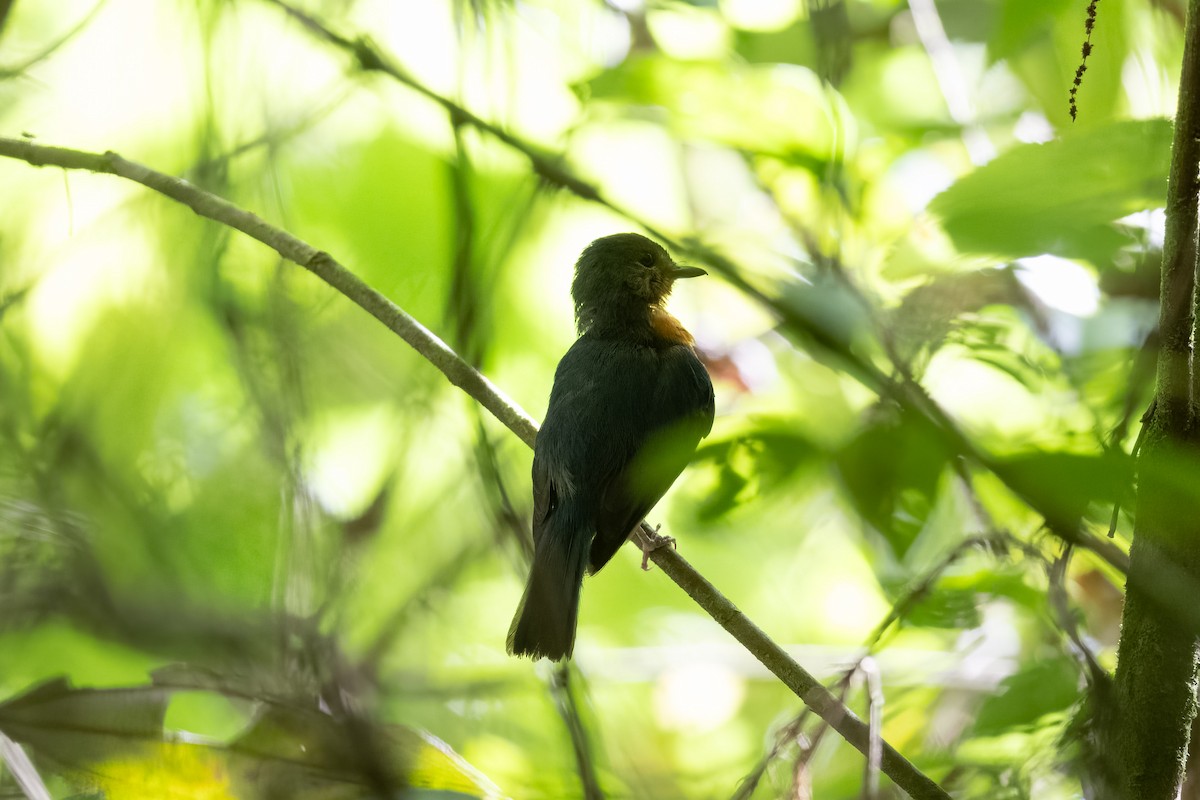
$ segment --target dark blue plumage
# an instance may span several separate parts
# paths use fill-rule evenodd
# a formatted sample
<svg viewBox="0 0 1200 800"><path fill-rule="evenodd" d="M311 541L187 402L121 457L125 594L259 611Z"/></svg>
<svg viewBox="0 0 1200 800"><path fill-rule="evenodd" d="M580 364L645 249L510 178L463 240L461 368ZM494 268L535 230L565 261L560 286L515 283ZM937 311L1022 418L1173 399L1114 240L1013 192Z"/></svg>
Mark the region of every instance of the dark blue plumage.
<svg viewBox="0 0 1200 800"><path fill-rule="evenodd" d="M510 653L557 660L569 656L573 648L580 590L585 571L595 572L602 568L683 470L699 442L711 429L715 401L709 376L693 350L691 336L662 307L675 279L703 274L699 269L676 266L661 246L637 234L619 234L594 241L580 256L572 289L581 336L559 362L545 421L537 438L533 468L535 554L526 590L507 638Z"/></svg>

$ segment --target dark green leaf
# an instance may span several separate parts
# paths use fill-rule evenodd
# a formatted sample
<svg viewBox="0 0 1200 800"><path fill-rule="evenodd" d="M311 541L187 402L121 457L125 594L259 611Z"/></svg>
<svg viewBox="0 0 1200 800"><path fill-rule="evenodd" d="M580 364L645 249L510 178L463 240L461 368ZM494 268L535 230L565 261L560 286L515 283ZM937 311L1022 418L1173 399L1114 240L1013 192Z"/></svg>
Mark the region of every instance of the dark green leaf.
<svg viewBox="0 0 1200 800"><path fill-rule="evenodd" d="M1130 458L1119 453L1085 454L1036 451L998 461L997 471L1003 474L1006 481L1048 515L1050 522L1070 527L1076 526L1094 502L1108 506L1124 498L1132 479Z"/></svg>
<svg viewBox="0 0 1200 800"><path fill-rule="evenodd" d="M948 455L935 432L920 418L912 414L895 412L881 406L876 416L834 459L844 487L859 513L887 538L897 556L902 557L918 534L933 504L941 474L948 461Z"/></svg>
<svg viewBox="0 0 1200 800"><path fill-rule="evenodd" d="M1076 665L1068 659L1061 657L1034 663L1004 680L996 692L985 701L976 719L974 734L982 736L999 735L1019 726L1032 724L1045 715L1066 710L1079 696L1079 678Z"/></svg>
<svg viewBox="0 0 1200 800"><path fill-rule="evenodd" d="M0 730L41 757L47 757L65 765L80 765L104 760L127 750L134 745L163 739L163 723L169 692L151 687L120 689L73 689L63 680L54 679L0 705Z"/></svg>
<svg viewBox="0 0 1200 800"><path fill-rule="evenodd" d="M694 460L698 462L710 461L718 467L717 485L700 498L696 509L698 520L707 521L724 515L741 503L770 490L791 476L801 466L818 454L818 449L812 441L795 430L795 423L775 418L758 418L751 429L722 439L705 442L697 451Z"/></svg>

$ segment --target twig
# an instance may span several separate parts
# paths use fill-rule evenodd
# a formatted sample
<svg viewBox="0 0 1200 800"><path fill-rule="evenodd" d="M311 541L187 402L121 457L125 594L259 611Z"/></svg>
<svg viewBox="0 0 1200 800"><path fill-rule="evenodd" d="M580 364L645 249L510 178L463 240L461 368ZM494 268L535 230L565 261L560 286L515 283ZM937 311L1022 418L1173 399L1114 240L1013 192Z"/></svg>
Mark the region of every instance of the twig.
<svg viewBox="0 0 1200 800"><path fill-rule="evenodd" d="M792 771L793 779L790 795L797 800L812 800L811 781L808 765L831 726L823 719L810 737L802 735L797 736L801 746L793 763ZM839 685L838 700L844 703L849 691L851 682L854 672L850 671L845 675Z"/></svg>
<svg viewBox="0 0 1200 800"><path fill-rule="evenodd" d="M1081 60L1076 70L1069 94L1069 113L1073 123L1078 116L1077 95L1082 83L1083 76L1087 69L1087 60L1093 51L1092 38L1097 16L1097 8L1099 0L1091 0L1087 8L1087 18L1085 22L1085 29L1086 33L1085 40L1081 48Z"/></svg>
<svg viewBox="0 0 1200 800"><path fill-rule="evenodd" d="M881 677L875 660L869 656L861 660L860 667L867 689L868 714L870 738L870 749L864 768L865 772L861 796L865 800L871 800L877 796L879 785L880 745L882 738L882 711L884 703L884 696Z"/></svg>
<svg viewBox="0 0 1200 800"><path fill-rule="evenodd" d="M1084 641L1070 607L1065 581L1067 569L1073 554L1073 547L1066 545L1059 557L1047 565L1048 589L1048 599L1052 614L1059 628L1064 631L1073 647L1075 656L1085 670L1089 681L1095 680L1097 676L1105 677L1108 673L1100 665L1094 654Z"/></svg>
<svg viewBox="0 0 1200 800"><path fill-rule="evenodd" d="M526 444L533 447L537 424L489 381L416 320L324 252L236 206L179 179L155 171L110 152L101 154L35 144L30 141L0 137L0 156L16 158L36 166L48 165L116 175L143 185L191 208L197 214L242 231L318 277L392 330L446 376L448 380L485 407ZM659 547L650 554L653 562L803 701L864 755L869 754L870 737L867 725L863 723L673 549ZM937 798L948 800L949 794L884 741L881 763L883 772L914 799ZM634 536L635 541L652 532L644 522Z"/></svg>
<svg viewBox="0 0 1200 800"><path fill-rule="evenodd" d="M585 800L604 800L605 795L600 787L594 765L594 753L587 726L583 724L578 701L573 688L573 664L569 661L556 665L551 680L551 688L559 713L568 729Z"/></svg>
<svg viewBox="0 0 1200 800"><path fill-rule="evenodd" d="M20 745L0 732L0 763L3 763L21 791L28 800L51 800L52 796L32 762Z"/></svg>
<svg viewBox="0 0 1200 800"><path fill-rule="evenodd" d="M861 653L833 684L837 689L839 698L845 697L852 679L874 653L888 630L926 596L942 574L968 552L976 548L994 548L1001 545L1020 549L1028 554L1030 547L1008 533L992 529L986 532L968 537L954 547L920 577L908 586L894 603L888 613L877 625L863 643ZM753 770L743 778L738 791L731 800L748 800L771 762L780 755L786 745L801 734L810 711L806 707L777 733L775 742L770 751L761 758ZM824 722L814 737L814 746L824 731Z"/></svg>

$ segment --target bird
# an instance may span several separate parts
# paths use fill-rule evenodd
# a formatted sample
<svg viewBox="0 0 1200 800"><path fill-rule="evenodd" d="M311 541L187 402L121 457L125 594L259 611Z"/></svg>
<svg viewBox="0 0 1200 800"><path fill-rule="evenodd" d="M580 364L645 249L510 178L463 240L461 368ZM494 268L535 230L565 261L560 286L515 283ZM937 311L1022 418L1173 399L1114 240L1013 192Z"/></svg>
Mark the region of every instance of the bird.
<svg viewBox="0 0 1200 800"><path fill-rule="evenodd" d="M582 579L601 570L686 467L700 441L711 431L716 405L711 380L696 351L694 337L664 307L675 281L707 274L702 268L677 264L660 244L638 233L621 233L598 238L586 247L576 262L571 291L579 336L557 365L545 420L536 438L532 470L534 554L526 586L507 636L507 651L512 655L560 661L573 655ZM651 549L674 540L655 536Z"/></svg>

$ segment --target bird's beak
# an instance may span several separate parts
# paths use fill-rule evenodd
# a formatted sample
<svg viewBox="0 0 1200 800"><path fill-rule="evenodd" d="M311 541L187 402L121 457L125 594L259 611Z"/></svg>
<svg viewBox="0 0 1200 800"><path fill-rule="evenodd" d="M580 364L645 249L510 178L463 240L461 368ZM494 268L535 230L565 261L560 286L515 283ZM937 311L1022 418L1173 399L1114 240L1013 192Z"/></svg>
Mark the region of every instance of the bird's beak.
<svg viewBox="0 0 1200 800"><path fill-rule="evenodd" d="M669 272L670 278L675 279L696 277L709 274L704 270L697 267L682 265L673 265Z"/></svg>

